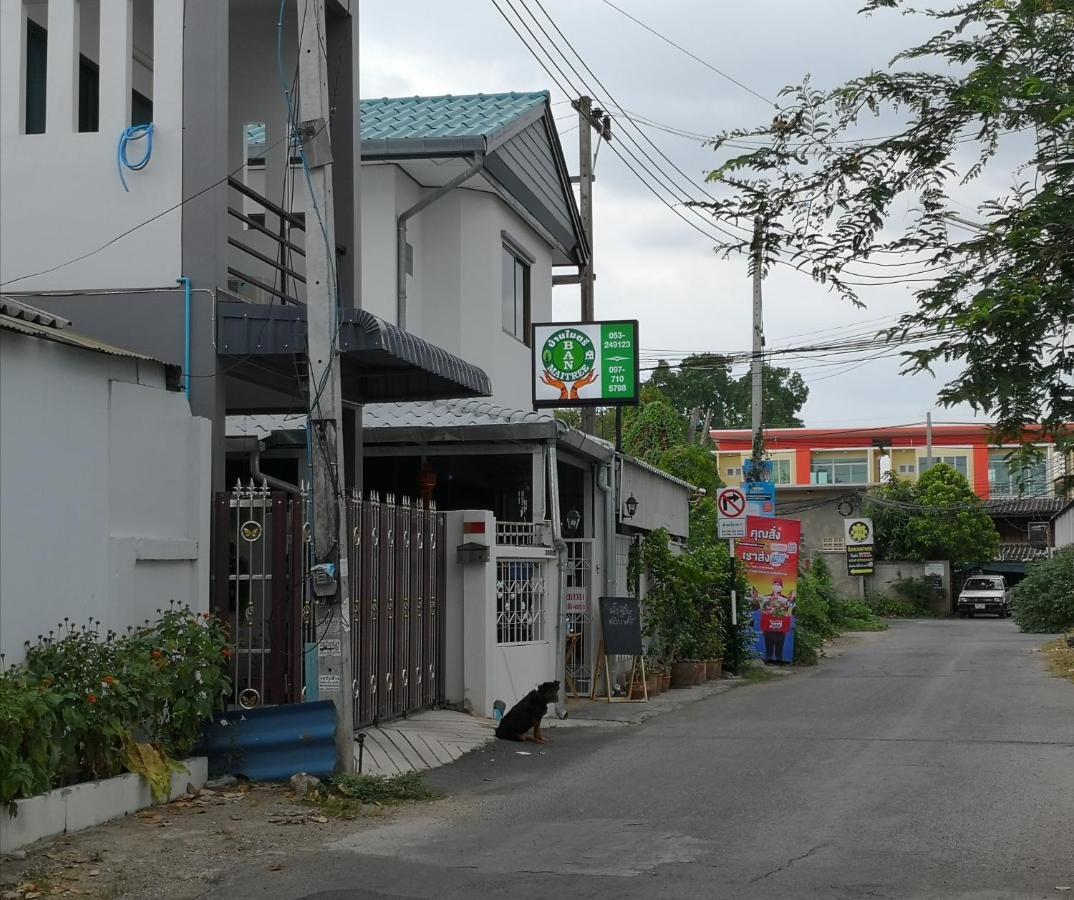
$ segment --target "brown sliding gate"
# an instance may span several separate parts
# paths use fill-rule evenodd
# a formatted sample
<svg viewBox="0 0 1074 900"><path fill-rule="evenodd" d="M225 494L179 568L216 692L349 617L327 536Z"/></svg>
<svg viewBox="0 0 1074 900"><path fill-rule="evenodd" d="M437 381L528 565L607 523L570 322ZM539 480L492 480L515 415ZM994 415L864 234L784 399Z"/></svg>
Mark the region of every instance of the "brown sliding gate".
<svg viewBox="0 0 1074 900"><path fill-rule="evenodd" d="M339 610L314 602L309 586L309 534L306 495L269 490L252 484L216 495L214 508L213 611L229 625L234 646L230 672L233 682L232 704L248 707L302 701L315 695L316 662L327 619ZM350 598L354 667L355 724L358 728L426 708L442 700L443 600L445 579L444 514L390 495L383 500L374 492L367 499L352 493L347 500L349 541Z"/></svg>

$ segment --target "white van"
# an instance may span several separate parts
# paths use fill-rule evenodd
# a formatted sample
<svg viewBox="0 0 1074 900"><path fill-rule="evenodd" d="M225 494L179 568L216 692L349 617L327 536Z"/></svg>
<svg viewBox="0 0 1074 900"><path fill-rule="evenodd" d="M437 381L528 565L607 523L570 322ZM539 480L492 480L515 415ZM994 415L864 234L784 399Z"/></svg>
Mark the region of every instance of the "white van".
<svg viewBox="0 0 1074 900"><path fill-rule="evenodd" d="M991 613L1003 618L1011 615L1011 593L1005 582L1004 576L998 575L975 575L967 579L957 600L956 606L959 617L972 617L978 613Z"/></svg>

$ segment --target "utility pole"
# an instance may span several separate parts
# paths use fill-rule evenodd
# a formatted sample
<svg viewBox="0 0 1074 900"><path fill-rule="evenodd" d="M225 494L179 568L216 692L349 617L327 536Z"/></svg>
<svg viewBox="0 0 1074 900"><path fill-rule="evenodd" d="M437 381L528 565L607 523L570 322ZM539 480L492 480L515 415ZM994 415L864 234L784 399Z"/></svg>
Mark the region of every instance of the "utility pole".
<svg viewBox="0 0 1074 900"><path fill-rule="evenodd" d="M588 262L581 272L581 320L586 323L594 321L595 312L594 295L593 232L593 208L592 204L593 174L592 136L593 120L591 97L581 95L576 104L579 117L579 149L580 161L579 172L580 210L583 228L588 240L590 253ZM586 407L582 409L581 424L582 431L589 434L596 434L596 411L594 407Z"/></svg>
<svg viewBox="0 0 1074 900"><path fill-rule="evenodd" d="M345 492L340 362L337 350L338 281L336 267L327 63L319 41L326 30L324 0L308 0L298 6L299 74L298 132L311 189L306 248L307 351L310 439L312 450L312 562L314 587L320 601L328 604L328 619L319 648L318 695L332 700L336 708L336 767L339 772L354 771L354 689Z"/></svg>
<svg viewBox="0 0 1074 900"><path fill-rule="evenodd" d="M926 416L926 470L932 467L933 463L933 440L932 417L930 410Z"/></svg>
<svg viewBox="0 0 1074 900"><path fill-rule="evenodd" d="M751 364L752 386L751 409L752 417L753 465L757 477L761 477L761 469L763 462L762 408L763 398L763 362L764 340L762 306L763 226L761 218L757 217L754 224L753 245L752 251L753 261L753 290L752 359Z"/></svg>

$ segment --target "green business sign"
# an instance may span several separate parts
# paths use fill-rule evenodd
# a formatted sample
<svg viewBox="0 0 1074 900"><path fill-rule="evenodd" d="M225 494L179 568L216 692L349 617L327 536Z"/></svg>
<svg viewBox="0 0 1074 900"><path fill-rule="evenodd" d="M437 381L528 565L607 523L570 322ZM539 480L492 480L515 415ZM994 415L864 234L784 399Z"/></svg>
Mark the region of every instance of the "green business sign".
<svg viewBox="0 0 1074 900"><path fill-rule="evenodd" d="M547 323L533 325L534 408L585 406L631 405L637 403L639 395L639 358L636 320L593 323Z"/></svg>

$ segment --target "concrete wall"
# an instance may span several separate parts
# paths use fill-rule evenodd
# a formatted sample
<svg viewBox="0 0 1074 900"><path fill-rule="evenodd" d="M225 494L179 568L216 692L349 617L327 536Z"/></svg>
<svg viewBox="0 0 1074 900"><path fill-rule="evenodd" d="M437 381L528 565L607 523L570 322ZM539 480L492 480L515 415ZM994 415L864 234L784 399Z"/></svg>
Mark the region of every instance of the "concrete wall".
<svg viewBox="0 0 1074 900"><path fill-rule="evenodd" d="M170 285L181 272L181 214L177 207L183 196L183 5L169 0L155 0L153 7L152 92L155 125L152 160L142 172L126 172L130 193L124 192L116 171L116 148L121 133L130 123L131 87L146 75L130 63L133 22L130 3L100 3L100 131L93 133L77 132L78 96L79 5L69 1L48 4L48 59L46 133L25 135L24 43L26 6L19 0L0 0L0 196L4 197L0 219L0 281L10 290L94 288L140 288ZM107 248L103 245L138 225L137 230ZM129 153L136 160L143 148L134 144Z"/></svg>
<svg viewBox="0 0 1074 900"><path fill-rule="evenodd" d="M894 596L892 589L895 583L902 579L911 579L920 580L931 574L940 574L943 580L943 597L934 604L933 609L937 614L949 614L952 608L952 573L950 561L917 562L901 561L876 561L874 574L865 578L866 589L871 592L887 594Z"/></svg>
<svg viewBox="0 0 1074 900"><path fill-rule="evenodd" d="M183 394L165 390L161 365L94 353L9 332L0 332L0 558L0 648L10 662L22 659L23 643L55 627L65 616L84 624L91 615L109 629L139 623L172 600L203 610L208 608L210 496L209 423L191 415Z"/></svg>

